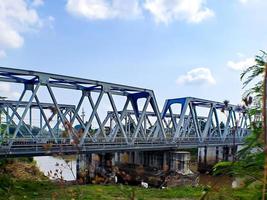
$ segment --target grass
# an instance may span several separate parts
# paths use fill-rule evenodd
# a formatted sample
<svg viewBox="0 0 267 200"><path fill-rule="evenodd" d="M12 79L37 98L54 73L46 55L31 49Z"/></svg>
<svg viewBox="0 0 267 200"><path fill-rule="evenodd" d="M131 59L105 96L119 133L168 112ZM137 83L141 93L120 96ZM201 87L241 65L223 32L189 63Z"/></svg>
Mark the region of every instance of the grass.
<svg viewBox="0 0 267 200"><path fill-rule="evenodd" d="M59 200L108 200L129 200L134 198L136 200L141 200L180 199L200 199L205 189L204 187L178 187L162 189L151 188L147 189L136 186L114 185L61 185L53 183L49 181L15 181L10 186L5 188L1 187L0 192L0 199L7 200L7 199L16 200L27 199L44 200L48 199ZM210 191L205 199L216 200L244 200L259 199L260 195L260 189L254 188L238 189L232 190L234 189L222 189L219 191Z"/></svg>
<svg viewBox="0 0 267 200"><path fill-rule="evenodd" d="M75 199L93 200L97 199L102 200L118 199L122 200L131 199L134 193L135 199L139 200L154 199L156 200L161 199L169 199L186 198L195 199L201 196L202 188L182 187L178 188L164 189L165 190L151 188L147 189L135 186L115 185L78 185L66 186L60 185L53 183L44 181L40 182L16 181L12 186L0 189L0 200L13 199L55 199L70 200Z"/></svg>
<svg viewBox="0 0 267 200"><path fill-rule="evenodd" d="M115 185L102 186L100 185L92 185L90 186L83 186L79 189L81 190L83 195L88 197L84 199L101 199L105 200L112 199L131 199L131 197L135 196L135 199L142 200L149 199L153 200L154 199L164 199L185 198L189 198L194 199L200 196L202 192L202 189L200 188L185 187L166 189L163 190L159 189L152 189L154 188L147 189L135 186Z"/></svg>

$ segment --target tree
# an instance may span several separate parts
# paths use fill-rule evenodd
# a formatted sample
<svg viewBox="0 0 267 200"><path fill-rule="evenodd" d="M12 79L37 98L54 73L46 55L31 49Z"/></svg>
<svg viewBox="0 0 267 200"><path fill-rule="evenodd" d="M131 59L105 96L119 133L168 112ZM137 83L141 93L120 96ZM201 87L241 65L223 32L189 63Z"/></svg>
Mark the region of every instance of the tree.
<svg viewBox="0 0 267 200"><path fill-rule="evenodd" d="M248 186L249 183L260 182L263 184L263 188L262 199L266 199L266 187L267 165L267 136L266 113L266 91L267 81L266 74L267 58L267 54L265 51L261 51L261 55L256 55L255 60L255 65L248 68L241 73L241 80L243 83L243 88L249 88L243 93L243 98L244 106L250 118L251 123L249 129L250 127L251 134L246 138L245 142L245 146L242 150L238 152L238 162L221 162L217 164L214 168L214 173L226 173L235 176L240 177L244 177ZM262 180L262 171L264 171L264 177Z"/></svg>
<svg viewBox="0 0 267 200"><path fill-rule="evenodd" d="M266 199L266 189L267 167L267 116L266 112L267 112L266 108L267 86L267 54L265 51L261 51L262 55L257 55L255 60L256 64L250 67L241 74L241 81L245 77L247 78L246 79L244 83L244 87L245 87L249 84L256 79L258 79L254 86L247 90L246 94L247 96L251 94L254 95L257 103L255 105L254 114L259 115L257 114L262 113L262 120L260 120L262 129L261 134L264 141L264 152L265 156L264 169L263 190L262 199Z"/></svg>

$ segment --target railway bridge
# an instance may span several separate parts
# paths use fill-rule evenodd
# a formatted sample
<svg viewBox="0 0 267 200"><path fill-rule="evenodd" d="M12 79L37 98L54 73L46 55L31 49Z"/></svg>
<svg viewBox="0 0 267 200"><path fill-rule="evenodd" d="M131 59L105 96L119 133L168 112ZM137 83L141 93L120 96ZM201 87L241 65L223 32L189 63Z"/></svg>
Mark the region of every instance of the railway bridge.
<svg viewBox="0 0 267 200"><path fill-rule="evenodd" d="M183 149L198 148L200 159L206 161L209 154L208 147L217 160L221 157L226 158L230 150L236 151L237 146L244 144L244 139L249 133L249 120L245 109L241 106L192 97L176 98L166 100L163 108L159 108L153 91L148 89L67 76L40 72L0 67L0 79L1 87L9 87L18 94L7 98L1 97L0 102L0 157L37 156L71 154L78 154L78 165L88 166L88 161L93 158L87 155L99 154L103 155L128 152L133 163L153 161L157 165L162 165L169 160L174 160L177 155L168 153Z"/></svg>
<svg viewBox="0 0 267 200"><path fill-rule="evenodd" d="M87 79L54 74L40 72L0 67L0 81L1 87L7 87L7 91L13 94L6 98L0 93L0 158L9 157L77 154L77 174L83 171L90 171L92 166L105 166L111 159L119 162L125 153L131 163L136 164L153 166L158 168L175 170L179 168L181 162L181 155L177 150L197 148L199 157L198 161L205 166L211 158L216 162L229 159L244 142L245 137L249 134L249 119L246 111L242 106L232 105L227 102L219 102L192 97L176 98L166 100L163 108L159 108L153 90ZM97 163L95 157L99 157Z"/></svg>
<svg viewBox="0 0 267 200"><path fill-rule="evenodd" d="M242 107L225 103L191 97L167 99L162 109L159 109L154 92L148 89L87 79L40 72L0 67L0 82L10 84L12 89L19 92L17 99L4 98L0 100L1 123L0 146L0 157L50 155L62 153L66 154L129 151L144 151L167 150L206 147L241 145L248 134L249 119L245 111Z"/></svg>

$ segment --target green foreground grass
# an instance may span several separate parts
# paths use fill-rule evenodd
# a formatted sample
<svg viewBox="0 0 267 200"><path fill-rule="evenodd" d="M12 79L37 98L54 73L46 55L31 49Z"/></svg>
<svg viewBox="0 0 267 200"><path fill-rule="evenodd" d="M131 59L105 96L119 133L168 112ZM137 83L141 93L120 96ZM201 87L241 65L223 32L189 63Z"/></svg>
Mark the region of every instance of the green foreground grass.
<svg viewBox="0 0 267 200"><path fill-rule="evenodd" d="M204 192L208 188L200 187L180 187L161 189L151 188L147 189L136 186L114 185L63 185L52 183L49 181L16 181L9 185L1 180L0 199L6 200L9 199L16 199L20 200L23 199L38 199L73 200L79 199L84 200L108 200L112 199L123 200L133 199L140 200L179 199L200 199ZM260 189L253 188L239 189L235 190L231 189L222 189L219 191L209 191L205 199L226 199L255 200L260 198ZM2 186L6 184L6 188Z"/></svg>

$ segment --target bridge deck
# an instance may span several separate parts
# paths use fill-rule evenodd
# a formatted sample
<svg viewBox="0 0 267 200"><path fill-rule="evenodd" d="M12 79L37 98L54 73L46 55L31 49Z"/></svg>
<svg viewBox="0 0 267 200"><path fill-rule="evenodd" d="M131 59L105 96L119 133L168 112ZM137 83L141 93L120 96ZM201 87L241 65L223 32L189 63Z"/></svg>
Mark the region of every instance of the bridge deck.
<svg viewBox="0 0 267 200"><path fill-rule="evenodd" d="M212 139L201 142L196 138L188 138L176 142L172 144L171 139L168 141L162 141L146 142L140 141L130 145L122 141L116 141L112 143L108 142L100 142L94 143L86 142L82 147L77 146L79 145L71 144L67 141L62 142L61 144L45 143L33 143L29 141L28 142L24 141L18 142L10 148L2 146L0 150L0 157L25 156L44 156L51 155L72 154L95 153L108 152L131 151L153 151L168 150L187 149L203 147L207 146L211 147L214 146L228 146L243 145L243 139L237 138L229 138L222 143L219 138L217 139Z"/></svg>

